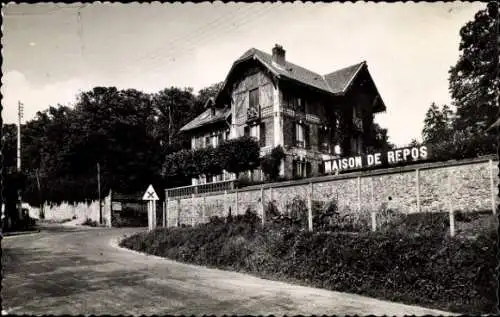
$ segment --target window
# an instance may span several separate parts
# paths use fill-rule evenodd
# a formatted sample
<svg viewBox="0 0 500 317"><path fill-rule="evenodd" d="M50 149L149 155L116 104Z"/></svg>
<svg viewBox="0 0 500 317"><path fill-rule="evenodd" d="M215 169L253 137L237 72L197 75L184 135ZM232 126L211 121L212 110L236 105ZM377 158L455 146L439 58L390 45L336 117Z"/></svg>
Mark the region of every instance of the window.
<svg viewBox="0 0 500 317"><path fill-rule="evenodd" d="M249 91L249 108L253 108L258 109L259 103L259 89L257 88Z"/></svg>
<svg viewBox="0 0 500 317"><path fill-rule="evenodd" d="M206 136L205 139L204 147L208 147L211 146L211 141L209 136Z"/></svg>
<svg viewBox="0 0 500 317"><path fill-rule="evenodd" d="M299 147L304 148L305 146L304 132L304 128L302 124L298 123L295 126L296 137L295 135L296 142L296 146Z"/></svg>
<svg viewBox="0 0 500 317"><path fill-rule="evenodd" d="M261 147L267 146L266 145L266 137L265 124L263 121L260 125L260 130L259 132L260 136L259 142Z"/></svg>
<svg viewBox="0 0 500 317"><path fill-rule="evenodd" d="M311 163L301 160L295 160L293 163L293 175L300 178L307 177L311 174L311 167L312 169Z"/></svg>
<svg viewBox="0 0 500 317"><path fill-rule="evenodd" d="M219 139L217 140L218 142L217 144L219 145L223 143L224 141L224 135L221 131L221 133L219 133L217 137Z"/></svg>
<svg viewBox="0 0 500 317"><path fill-rule="evenodd" d="M325 174L324 162L320 162L319 164L318 162L318 172L320 175Z"/></svg>
<svg viewBox="0 0 500 317"><path fill-rule="evenodd" d="M329 143L331 130L327 127L323 126L320 126L318 132L318 137L319 149L321 152L330 153L330 145Z"/></svg>
<svg viewBox="0 0 500 317"><path fill-rule="evenodd" d="M254 125L250 127L250 136L255 138L258 139L259 139L259 127L258 125Z"/></svg>
<svg viewBox="0 0 500 317"><path fill-rule="evenodd" d="M297 97L296 100L296 110L299 112L305 112L305 100L299 97Z"/></svg>
<svg viewBox="0 0 500 317"><path fill-rule="evenodd" d="M306 125L301 123L296 123L295 128L295 132L296 146L302 148L309 148L310 143L309 140L309 126Z"/></svg>

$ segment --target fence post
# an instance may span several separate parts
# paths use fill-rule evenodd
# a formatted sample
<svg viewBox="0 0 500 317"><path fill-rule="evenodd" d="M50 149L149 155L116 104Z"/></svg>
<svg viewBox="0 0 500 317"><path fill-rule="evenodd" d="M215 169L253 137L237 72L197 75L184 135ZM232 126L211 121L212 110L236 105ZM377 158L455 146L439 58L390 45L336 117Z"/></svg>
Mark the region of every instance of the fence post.
<svg viewBox="0 0 500 317"><path fill-rule="evenodd" d="M415 172L416 172L416 195L417 209L417 213L419 213L421 208L420 203L420 180L419 182L420 176L419 169L417 168Z"/></svg>
<svg viewBox="0 0 500 317"><path fill-rule="evenodd" d="M199 223L205 223L206 211L207 206L206 202L206 198L204 195L203 200L202 213L201 218L201 222Z"/></svg>
<svg viewBox="0 0 500 317"><path fill-rule="evenodd" d="M167 213L168 201L168 190L165 190L165 200L163 206L163 226L165 229L168 225Z"/></svg>
<svg viewBox="0 0 500 317"><path fill-rule="evenodd" d="M308 230L312 232L313 230L313 224L312 211L313 205L312 201L313 195L313 184L311 181L310 184L308 194Z"/></svg>
<svg viewBox="0 0 500 317"><path fill-rule="evenodd" d="M496 214L496 199L495 197L497 196L495 192L494 182L493 165L493 160L490 159L489 162L490 176L490 180L491 198L491 206L493 214Z"/></svg>
<svg viewBox="0 0 500 317"><path fill-rule="evenodd" d="M261 202L262 218L262 226L266 225L265 224L265 211L264 194L264 189L262 184L261 186Z"/></svg>
<svg viewBox="0 0 500 317"><path fill-rule="evenodd" d="M377 229L376 212L374 211L371 212L371 218L372 230L374 233Z"/></svg>
<svg viewBox="0 0 500 317"><path fill-rule="evenodd" d="M238 206L239 208L239 199L238 190L236 187L235 196L236 196L235 203L235 215L238 215L239 213Z"/></svg>
<svg viewBox="0 0 500 317"><path fill-rule="evenodd" d="M195 195L193 192L191 199L191 225L194 226L194 220L195 206L194 201Z"/></svg>
<svg viewBox="0 0 500 317"><path fill-rule="evenodd" d="M223 214L225 217L228 213L228 204L229 206L228 201L227 190L224 190L223 207Z"/></svg>
<svg viewBox="0 0 500 317"><path fill-rule="evenodd" d="M374 204L374 193L373 176L371 176L370 179L370 186L371 204L371 217L372 231L376 231L376 225L377 227L376 218L376 210Z"/></svg>
<svg viewBox="0 0 500 317"><path fill-rule="evenodd" d="M361 212L361 178L359 175L357 178L357 190L358 206L358 212Z"/></svg>
<svg viewBox="0 0 500 317"><path fill-rule="evenodd" d="M176 226L179 227L180 225L180 219L181 209L180 202L180 198L178 198L177 201L177 213Z"/></svg>
<svg viewBox="0 0 500 317"><path fill-rule="evenodd" d="M455 223L453 207L452 200L452 196L451 179L452 173L449 171L451 170L449 167L448 172L448 179L447 183L448 191L449 214L450 224L450 236L455 236Z"/></svg>

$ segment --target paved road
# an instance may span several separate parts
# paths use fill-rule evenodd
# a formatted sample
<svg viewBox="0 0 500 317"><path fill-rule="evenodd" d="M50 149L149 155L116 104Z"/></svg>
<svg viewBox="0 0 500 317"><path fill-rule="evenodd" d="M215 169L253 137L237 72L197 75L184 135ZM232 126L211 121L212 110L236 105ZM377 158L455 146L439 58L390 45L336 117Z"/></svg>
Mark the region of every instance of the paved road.
<svg viewBox="0 0 500 317"><path fill-rule="evenodd" d="M449 315L445 312L371 299L360 296L305 287L261 279L244 274L188 265L123 249L116 246L116 241L125 235L145 229L101 229L63 228L52 226L35 234L3 238L2 245L5 258L4 265L5 277L2 284L3 310L13 314L114 314L135 315L170 314L199 315L206 314L299 315L323 314L354 315L414 315L434 314Z"/></svg>

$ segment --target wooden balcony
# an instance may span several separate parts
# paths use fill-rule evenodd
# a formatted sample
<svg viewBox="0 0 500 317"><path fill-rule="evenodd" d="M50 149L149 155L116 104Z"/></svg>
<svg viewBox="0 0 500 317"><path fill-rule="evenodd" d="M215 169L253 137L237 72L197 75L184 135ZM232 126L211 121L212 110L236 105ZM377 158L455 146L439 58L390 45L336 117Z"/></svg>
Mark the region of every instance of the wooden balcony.
<svg viewBox="0 0 500 317"><path fill-rule="evenodd" d="M252 107L247 109L247 117L246 122L248 123L252 123L260 120L260 115L261 117L260 111L258 107Z"/></svg>

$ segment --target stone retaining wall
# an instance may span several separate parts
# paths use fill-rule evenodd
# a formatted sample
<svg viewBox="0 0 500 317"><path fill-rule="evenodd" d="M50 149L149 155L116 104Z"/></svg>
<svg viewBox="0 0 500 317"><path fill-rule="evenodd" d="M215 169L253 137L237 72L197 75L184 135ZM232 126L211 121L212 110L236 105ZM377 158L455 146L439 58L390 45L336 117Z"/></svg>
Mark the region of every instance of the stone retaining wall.
<svg viewBox="0 0 500 317"><path fill-rule="evenodd" d="M365 212L376 211L386 204L392 209L407 213L417 212L458 211L478 211L491 210L498 205L498 160L495 156L457 161L421 164L389 169L359 172L332 176L326 176L294 181L253 186L227 192L168 201L167 206L168 225L184 224L191 225L208 221L211 216L227 216L230 208L232 215L243 214L249 207L262 215L261 195L263 194L264 205L273 200L280 212L286 212L286 204L297 197L307 200L312 187L312 200L326 202L333 199L337 200L340 210L350 212ZM494 198L495 204L491 203Z"/></svg>

